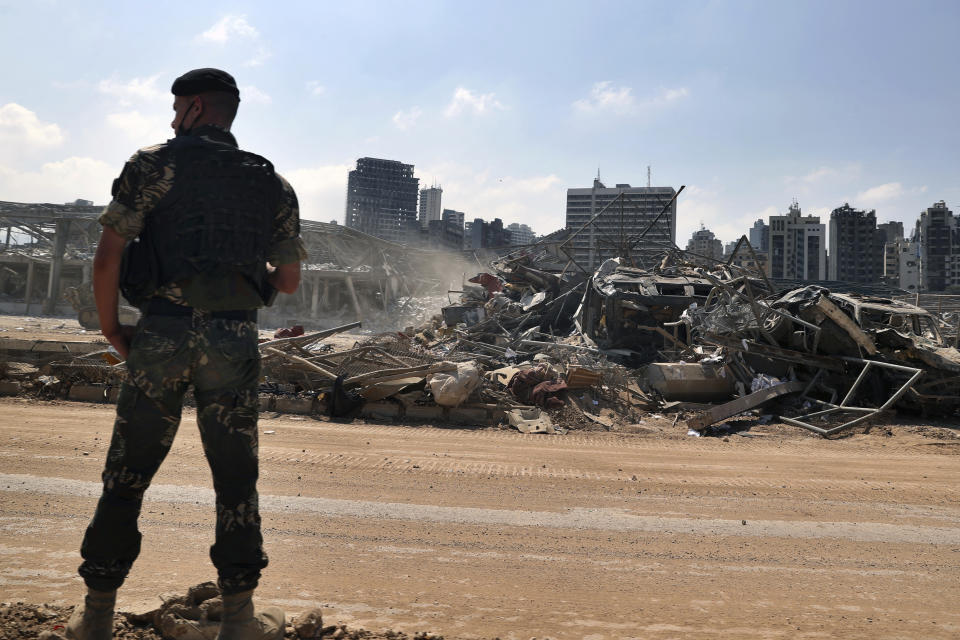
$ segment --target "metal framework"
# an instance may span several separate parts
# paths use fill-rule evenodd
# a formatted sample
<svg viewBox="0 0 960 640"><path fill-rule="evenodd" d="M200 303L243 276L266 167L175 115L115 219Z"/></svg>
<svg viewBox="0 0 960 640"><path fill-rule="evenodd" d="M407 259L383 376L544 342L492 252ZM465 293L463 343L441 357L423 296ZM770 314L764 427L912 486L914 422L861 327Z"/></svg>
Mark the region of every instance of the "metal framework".
<svg viewBox="0 0 960 640"><path fill-rule="evenodd" d="M845 361L863 365L861 372L842 400L839 405L808 396L808 394L819 380L822 370L818 371L802 393L801 398L827 408L823 410L810 413L792 418L780 416L784 422L807 429L823 436L831 436L850 428L888 409L907 392L922 375L922 369L878 361L847 357L840 357ZM909 374L909 378L880 408L851 406L850 403L872 367L884 368ZM816 426L807 421L845 412L861 415L847 422L828 428Z"/></svg>

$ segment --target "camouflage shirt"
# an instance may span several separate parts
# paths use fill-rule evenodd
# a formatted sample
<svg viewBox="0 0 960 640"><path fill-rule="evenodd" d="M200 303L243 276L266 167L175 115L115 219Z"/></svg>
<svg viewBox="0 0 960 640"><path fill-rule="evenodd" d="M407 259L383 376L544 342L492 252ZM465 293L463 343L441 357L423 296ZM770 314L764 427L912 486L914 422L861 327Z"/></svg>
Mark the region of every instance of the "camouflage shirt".
<svg viewBox="0 0 960 640"><path fill-rule="evenodd" d="M172 187L177 172L173 156L165 143L140 149L127 162L113 186L113 198L99 217L100 224L111 228L128 241L135 239L145 227L145 219ZM199 274L187 281L169 284L160 288L155 295L180 304L191 305L190 301L204 301L196 305L209 310L253 309L262 305L259 293L242 277L217 277ZM299 236L300 228L297 196L287 181L277 174L283 186L283 197L276 213L267 261L276 266L305 260L307 254ZM237 146L237 142L231 133L213 125L204 125L193 132L200 137Z"/></svg>

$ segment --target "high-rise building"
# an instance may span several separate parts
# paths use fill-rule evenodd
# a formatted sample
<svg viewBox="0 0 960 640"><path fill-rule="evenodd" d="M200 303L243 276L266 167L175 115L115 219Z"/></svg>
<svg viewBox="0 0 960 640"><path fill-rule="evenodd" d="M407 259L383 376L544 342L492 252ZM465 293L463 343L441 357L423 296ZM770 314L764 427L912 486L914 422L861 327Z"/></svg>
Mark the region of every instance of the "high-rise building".
<svg viewBox="0 0 960 640"><path fill-rule="evenodd" d="M897 221L892 221L884 223L879 223L877 227L884 235L884 242L894 242L895 240L904 238L904 229L903 222Z"/></svg>
<svg viewBox="0 0 960 640"><path fill-rule="evenodd" d="M414 166L397 161L365 157L358 159L356 169L349 172L345 221L346 226L386 240L405 242L417 231L417 198L419 179L413 176Z"/></svg>
<svg viewBox="0 0 960 640"><path fill-rule="evenodd" d="M464 231L462 226L458 226L453 222L449 220L430 220L426 234L428 245L434 248L440 248L460 251L463 247Z"/></svg>
<svg viewBox="0 0 960 640"><path fill-rule="evenodd" d="M509 232L504 227L503 222L500 218L496 218L489 223L485 223L484 228L484 247L503 247L511 245Z"/></svg>
<svg viewBox="0 0 960 640"><path fill-rule="evenodd" d="M463 213L448 209L444 209L440 220L430 220L427 228L424 232L424 240L430 247L450 249L459 251L464 248L464 232Z"/></svg>
<svg viewBox="0 0 960 640"><path fill-rule="evenodd" d="M826 231L818 216L803 216L799 206L795 200L789 207L787 215L781 216L773 216L769 217L770 237L769 275L774 278L806 280L825 280L827 275L826 245L825 240Z"/></svg>
<svg viewBox="0 0 960 640"><path fill-rule="evenodd" d="M960 261L960 237L956 220L942 199L922 212L916 224L914 238L919 243L920 273L921 287L923 291L944 291L950 284L959 284L954 276L954 263Z"/></svg>
<svg viewBox="0 0 960 640"><path fill-rule="evenodd" d="M862 283L872 283L879 282L884 274L884 246L886 233L877 229L875 210L867 211L856 209L846 203L832 211L830 219L829 246L829 270L828 279Z"/></svg>
<svg viewBox="0 0 960 640"><path fill-rule="evenodd" d="M888 283L911 292L917 292L920 287L920 268L919 247L918 243L899 238L892 243L888 243L886 246L892 246L896 249L898 262L894 279L890 278L885 279Z"/></svg>
<svg viewBox="0 0 960 640"><path fill-rule="evenodd" d="M444 209L441 215L441 219L454 225L459 227L462 230L465 224L465 213L449 209Z"/></svg>
<svg viewBox="0 0 960 640"><path fill-rule="evenodd" d="M883 282L891 286L899 287L900 271L900 257L902 245L905 241L901 238L884 244L884 263Z"/></svg>
<svg viewBox="0 0 960 640"><path fill-rule="evenodd" d="M481 247L482 241L482 232L483 220L478 218L472 221L464 221L464 232L463 249L468 250ZM475 233L474 226L476 225L479 231L475 232L479 236L475 238Z"/></svg>
<svg viewBox="0 0 960 640"><path fill-rule="evenodd" d="M770 227L762 219L758 219L749 231L749 241L755 252L768 252L770 240Z"/></svg>
<svg viewBox="0 0 960 640"><path fill-rule="evenodd" d="M725 250L724 258L728 263L739 267L768 273L768 253L754 249L751 253L745 244L741 244L737 248L737 242L733 242Z"/></svg>
<svg viewBox="0 0 960 640"><path fill-rule="evenodd" d="M490 223L480 218L476 218L471 222L466 222L464 230L464 249L473 249L503 247L510 246L509 238L510 234L504 227L501 219L496 218Z"/></svg>
<svg viewBox="0 0 960 640"><path fill-rule="evenodd" d="M570 242L573 258L584 269L593 270L606 259L617 257L630 258L638 266L649 263L676 242L676 201L672 203L657 221L658 216L676 192L672 187L633 187L629 184L618 184L609 189L597 177L590 188L571 188L567 190L566 228L571 234L579 232ZM581 227L602 211L595 221L580 231Z"/></svg>
<svg viewBox="0 0 960 640"><path fill-rule="evenodd" d="M511 223L506 228L510 234L510 245L525 245L533 243L535 236L534 232L527 224Z"/></svg>
<svg viewBox="0 0 960 640"><path fill-rule="evenodd" d="M898 221L877 224L878 229L884 236L884 263L883 282L889 286L901 287L901 256L905 242L903 230L903 223Z"/></svg>
<svg viewBox="0 0 960 640"><path fill-rule="evenodd" d="M693 233L691 238L688 242L686 250L695 254L690 257L691 261L709 266L722 259L724 255L724 247L722 241L716 238L713 232L707 229L701 225L701 228ZM730 250L732 253L732 246Z"/></svg>
<svg viewBox="0 0 960 640"><path fill-rule="evenodd" d="M442 219L441 204L442 188L438 186L432 187L420 190L419 215L419 220L422 227L427 229L430 221Z"/></svg>

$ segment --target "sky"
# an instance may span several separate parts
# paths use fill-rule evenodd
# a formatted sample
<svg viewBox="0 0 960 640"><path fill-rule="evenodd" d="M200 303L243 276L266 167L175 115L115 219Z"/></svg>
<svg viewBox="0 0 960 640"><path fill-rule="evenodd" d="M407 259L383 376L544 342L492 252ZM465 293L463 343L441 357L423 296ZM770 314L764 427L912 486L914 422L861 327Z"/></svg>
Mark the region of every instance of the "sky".
<svg viewBox="0 0 960 640"><path fill-rule="evenodd" d="M109 201L111 183L135 149L171 138L172 81L188 69L213 66L227 70L237 78L242 102L233 130L242 147L268 157L297 190L303 219L343 222L347 175L358 157L371 156L413 163L421 186L441 185L443 206L477 217L529 224L539 234L564 227L566 189L588 187L598 172L606 184L646 185L648 165L654 186L686 187L677 204L677 242L682 246L702 224L726 242L739 238L759 218L784 214L792 199L826 223L831 210L845 203L877 211L878 222L900 220L910 229L921 211L940 199L960 215L960 2L925 0L910 3L879 0L604 2L530 1L222 2L117 2L0 0L0 200L26 202Z"/></svg>

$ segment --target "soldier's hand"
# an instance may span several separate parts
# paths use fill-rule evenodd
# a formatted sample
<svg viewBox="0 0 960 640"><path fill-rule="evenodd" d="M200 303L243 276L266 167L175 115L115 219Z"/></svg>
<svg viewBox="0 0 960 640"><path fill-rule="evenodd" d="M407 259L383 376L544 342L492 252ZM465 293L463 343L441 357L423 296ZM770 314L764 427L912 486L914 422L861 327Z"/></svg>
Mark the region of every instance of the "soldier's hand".
<svg viewBox="0 0 960 640"><path fill-rule="evenodd" d="M130 345L136 330L136 326L126 325L119 325L117 330L108 334L104 333L105 336L110 343L125 361L128 357Z"/></svg>

